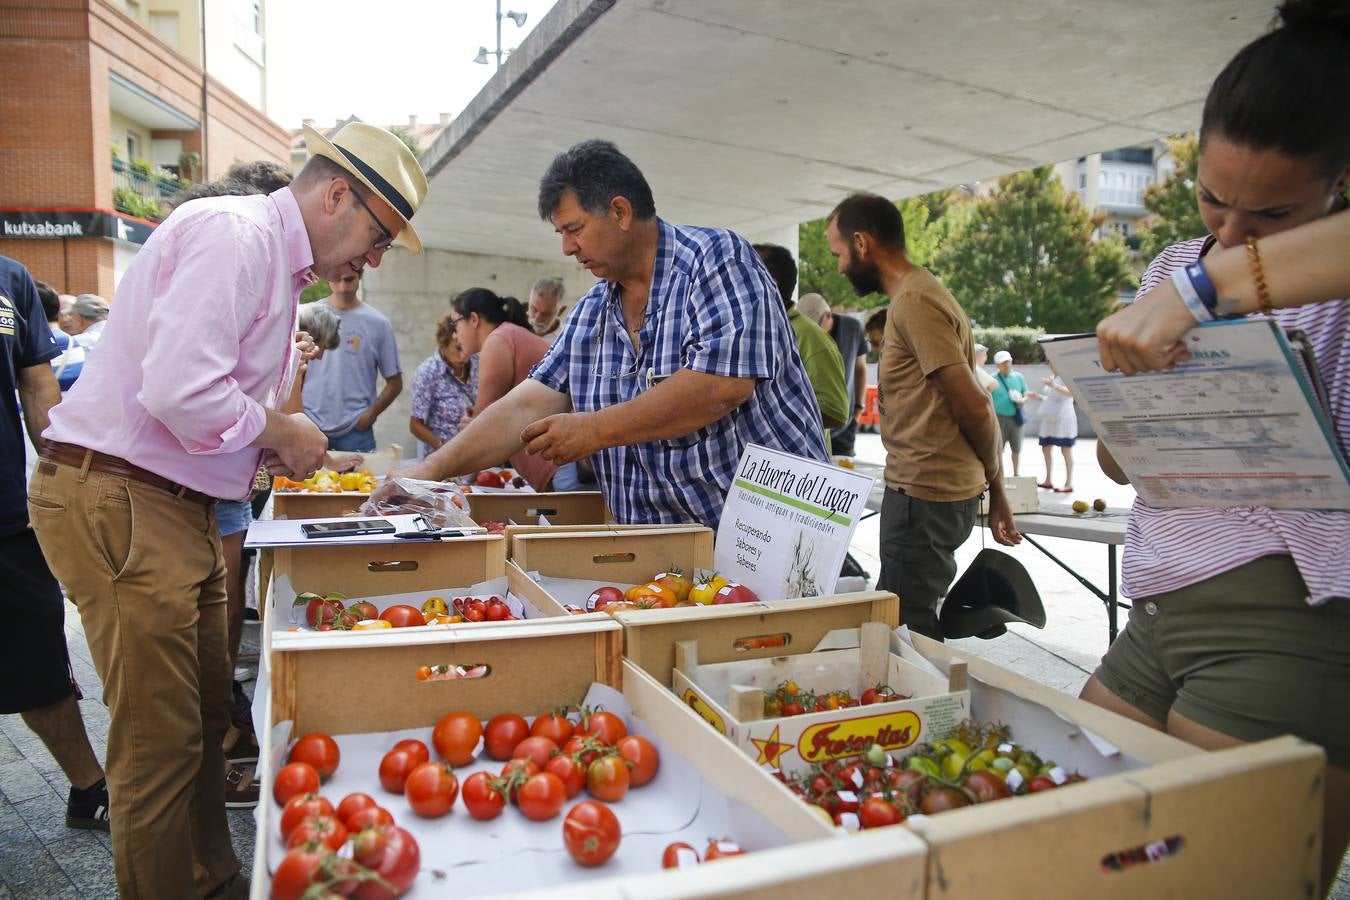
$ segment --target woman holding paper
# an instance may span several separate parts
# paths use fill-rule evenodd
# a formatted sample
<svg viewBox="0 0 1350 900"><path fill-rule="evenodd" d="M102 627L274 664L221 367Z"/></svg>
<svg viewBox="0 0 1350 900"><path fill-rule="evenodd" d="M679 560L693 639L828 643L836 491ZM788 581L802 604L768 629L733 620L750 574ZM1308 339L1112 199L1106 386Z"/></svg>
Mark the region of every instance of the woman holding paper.
<svg viewBox="0 0 1350 900"><path fill-rule="evenodd" d="M1350 512L1252 507L1159 509L1136 500L1129 522L1123 561L1122 593L1133 599L1129 622L1083 690L1083 698L1211 750L1292 732L1322 746L1327 754L1322 882L1330 885L1350 839L1350 717L1343 712L1350 689ZM1185 356L1180 340L1199 321L1260 310L1273 315L1282 327L1305 331L1326 382L1334 428L1342 447L1350 447L1350 300L1313 303L1346 283L1332 273L1345 268L1347 226L1344 193L1350 177L1350 119L1344 115L1344 86L1350 83L1350 6L1337 0L1289 0L1278 9L1282 24L1241 50L1212 85L1203 110L1196 185L1197 205L1211 236L1169 246L1153 261L1141 282L1140 301L1098 326L1103 366L1128 372L1167 367ZM1099 444L1099 457L1107 474L1124 483L1121 470Z"/></svg>

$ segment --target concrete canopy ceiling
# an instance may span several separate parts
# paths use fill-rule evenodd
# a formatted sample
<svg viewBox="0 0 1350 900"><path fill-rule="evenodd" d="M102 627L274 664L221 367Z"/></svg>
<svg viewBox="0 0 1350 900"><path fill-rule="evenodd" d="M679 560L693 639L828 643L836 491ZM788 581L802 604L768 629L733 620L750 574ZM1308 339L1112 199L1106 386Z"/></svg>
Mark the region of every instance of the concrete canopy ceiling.
<svg viewBox="0 0 1350 900"><path fill-rule="evenodd" d="M642 169L653 187L659 214L672 221L730 227L752 237L824 215L847 191L871 190L897 199L1195 128L1207 86L1236 50L1263 30L1272 12L1271 0L944 0L561 0L425 156L431 190L415 222L429 247L495 255L557 259L559 239L535 213L537 182L555 153L582 139L601 137L615 141Z"/></svg>

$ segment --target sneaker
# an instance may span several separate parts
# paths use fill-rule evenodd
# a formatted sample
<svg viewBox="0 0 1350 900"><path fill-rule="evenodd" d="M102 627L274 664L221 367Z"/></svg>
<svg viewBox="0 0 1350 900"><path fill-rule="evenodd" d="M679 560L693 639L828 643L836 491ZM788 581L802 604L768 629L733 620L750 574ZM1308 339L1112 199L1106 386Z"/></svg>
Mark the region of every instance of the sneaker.
<svg viewBox="0 0 1350 900"><path fill-rule="evenodd" d="M224 750L227 761L233 765L256 763L259 757L260 749L255 736L251 730L242 730L232 726L227 733L224 744Z"/></svg>
<svg viewBox="0 0 1350 900"><path fill-rule="evenodd" d="M69 792L66 819L67 826L73 828L100 830L106 832L110 831L108 794L105 778L85 790L77 790L73 785Z"/></svg>
<svg viewBox="0 0 1350 900"><path fill-rule="evenodd" d="M251 767L231 765L225 774L225 805L227 809L239 809L252 808L258 805L260 794L260 786Z"/></svg>
<svg viewBox="0 0 1350 900"><path fill-rule="evenodd" d="M246 607L243 612L243 620L246 622L258 623L260 619L258 610L251 607Z"/></svg>

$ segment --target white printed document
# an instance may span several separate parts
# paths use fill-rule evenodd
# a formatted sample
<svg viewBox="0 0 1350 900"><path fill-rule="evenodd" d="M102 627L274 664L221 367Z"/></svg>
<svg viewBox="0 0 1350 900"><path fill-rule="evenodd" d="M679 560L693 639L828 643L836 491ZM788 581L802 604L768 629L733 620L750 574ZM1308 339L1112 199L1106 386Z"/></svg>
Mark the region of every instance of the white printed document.
<svg viewBox="0 0 1350 900"><path fill-rule="evenodd" d="M1042 347L1105 445L1146 504L1159 508L1253 506L1287 509L1350 510L1350 472L1316 387L1316 370L1271 318L1255 317L1203 324L1192 330L1186 338L1193 359L1170 370L1127 375L1102 371L1095 334L1042 339Z"/></svg>

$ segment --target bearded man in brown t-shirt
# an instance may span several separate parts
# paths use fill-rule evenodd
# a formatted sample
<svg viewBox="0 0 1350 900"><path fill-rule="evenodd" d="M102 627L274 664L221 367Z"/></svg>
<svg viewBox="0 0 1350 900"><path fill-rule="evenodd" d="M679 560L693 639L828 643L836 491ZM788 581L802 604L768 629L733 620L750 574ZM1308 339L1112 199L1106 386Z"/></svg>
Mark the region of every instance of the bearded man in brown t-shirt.
<svg viewBox="0 0 1350 900"><path fill-rule="evenodd" d="M967 314L929 271L911 263L906 256L902 219L896 205L877 195L855 193L839 204L831 214L826 238L840 268L859 295L882 291L890 297L878 373L882 441L887 451L886 487L881 514L881 571L877 587L900 596L902 621L916 632L942 640L936 607L956 574L955 552L973 530L982 493L990 492L989 525L998 544L1013 545L1021 541L1001 481L999 428L989 396L980 386L974 371L974 344Z"/></svg>

